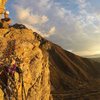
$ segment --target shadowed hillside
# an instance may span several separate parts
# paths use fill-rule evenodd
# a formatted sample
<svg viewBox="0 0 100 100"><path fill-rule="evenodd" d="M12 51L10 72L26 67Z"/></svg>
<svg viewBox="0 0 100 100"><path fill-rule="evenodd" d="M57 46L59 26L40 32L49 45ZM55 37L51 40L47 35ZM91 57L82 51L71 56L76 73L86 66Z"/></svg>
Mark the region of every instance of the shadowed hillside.
<svg viewBox="0 0 100 100"><path fill-rule="evenodd" d="M99 88L100 82L100 63L97 62L93 60L81 57L71 53L63 49L57 45L46 40L42 38L40 37L42 36L37 35L39 41L41 41L41 46L42 51L47 52L49 55L50 73L51 90L51 94L52 94L54 100L99 100L100 98L100 86Z"/></svg>
<svg viewBox="0 0 100 100"><path fill-rule="evenodd" d="M90 60L86 58L82 58L78 56L64 50L56 45L53 45L51 50L49 52L50 56L51 68L50 66L51 78L52 90L52 94L54 94L54 98L57 100L61 100L61 98L69 100L71 99L72 100L81 100L81 98L85 98L83 100L86 98L89 98L89 100L92 100L91 98L95 98L94 100L99 100L100 98L99 96L98 99L95 96L91 97L91 92L96 90L98 88L99 90L100 69L100 64L91 60ZM88 93L90 93L89 97L88 94ZM98 83L98 87L97 85ZM77 94L78 93L80 94ZM59 95L56 95L57 94Z"/></svg>
<svg viewBox="0 0 100 100"><path fill-rule="evenodd" d="M100 62L100 58L90 58L93 60L97 62Z"/></svg>

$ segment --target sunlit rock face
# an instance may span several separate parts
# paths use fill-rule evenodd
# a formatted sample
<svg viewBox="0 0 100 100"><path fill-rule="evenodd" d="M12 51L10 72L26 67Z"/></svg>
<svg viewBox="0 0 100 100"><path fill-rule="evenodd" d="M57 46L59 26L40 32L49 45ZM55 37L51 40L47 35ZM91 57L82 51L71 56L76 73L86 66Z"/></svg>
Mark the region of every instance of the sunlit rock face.
<svg viewBox="0 0 100 100"><path fill-rule="evenodd" d="M40 46L40 42L35 38L35 35L34 35L32 30L26 29L19 29L12 28L8 29L0 29L0 58L6 59L8 60L13 56L17 57L20 61L20 63L18 67L23 71L23 75L24 91L23 96L22 93L22 89L23 89L22 85L22 81L20 82L18 81L19 77L17 73L15 73L16 88L18 89L18 100L22 100L22 98L27 98L27 100L49 100L50 98L50 89L49 68L48 55L43 53L39 46ZM1 91L0 90L1 94L0 100L3 100L3 91ZM2 60L0 63L3 63ZM17 61L14 62L17 63Z"/></svg>

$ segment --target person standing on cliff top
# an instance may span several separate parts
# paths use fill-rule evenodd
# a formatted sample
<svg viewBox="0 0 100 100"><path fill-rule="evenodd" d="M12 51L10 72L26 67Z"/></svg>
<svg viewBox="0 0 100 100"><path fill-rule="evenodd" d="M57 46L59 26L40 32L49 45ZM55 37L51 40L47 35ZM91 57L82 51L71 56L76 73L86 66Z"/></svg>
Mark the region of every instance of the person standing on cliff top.
<svg viewBox="0 0 100 100"><path fill-rule="evenodd" d="M9 26L11 23L11 19L9 17L9 11L5 10L5 6L7 2L7 0L0 0L0 28L9 28ZM4 13L4 18L2 18L2 16Z"/></svg>
<svg viewBox="0 0 100 100"><path fill-rule="evenodd" d="M3 28L9 28L9 27L11 23L11 19L9 17L9 11L5 11L4 14L4 18L1 19L2 27Z"/></svg>

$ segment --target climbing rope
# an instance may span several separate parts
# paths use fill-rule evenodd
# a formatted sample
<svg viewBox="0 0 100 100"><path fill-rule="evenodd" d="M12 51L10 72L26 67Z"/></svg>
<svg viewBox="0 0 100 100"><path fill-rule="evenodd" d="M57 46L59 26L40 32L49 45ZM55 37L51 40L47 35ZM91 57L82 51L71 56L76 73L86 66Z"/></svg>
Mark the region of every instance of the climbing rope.
<svg viewBox="0 0 100 100"><path fill-rule="evenodd" d="M14 97L16 99L14 100L18 100L18 91L13 81L10 76L8 78L10 81L12 83L7 86L6 85L0 78L0 82L3 86L4 87L6 88L2 88L3 91L6 97L6 98L10 98L6 100L13 100L9 97ZM7 91L9 91L10 95L9 96ZM13 86L15 88L12 88L12 84Z"/></svg>
<svg viewBox="0 0 100 100"><path fill-rule="evenodd" d="M26 95L27 99L29 95L30 95L32 87L33 89L34 87L35 86L37 81L40 79L41 75L39 75L39 76L35 81L32 86L28 89L27 96Z"/></svg>
<svg viewBox="0 0 100 100"><path fill-rule="evenodd" d="M25 100L27 100L26 92L25 89L24 85L23 74L22 77L22 100L24 100L24 96L25 98ZM24 95L23 96L23 94L24 94Z"/></svg>

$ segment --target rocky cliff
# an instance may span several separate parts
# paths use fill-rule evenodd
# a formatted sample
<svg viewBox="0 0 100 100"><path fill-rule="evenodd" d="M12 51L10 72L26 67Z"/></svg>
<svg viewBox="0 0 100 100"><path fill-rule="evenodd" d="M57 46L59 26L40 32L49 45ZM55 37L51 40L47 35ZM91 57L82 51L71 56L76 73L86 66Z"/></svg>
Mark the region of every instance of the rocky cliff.
<svg viewBox="0 0 100 100"><path fill-rule="evenodd" d="M0 95L0 100L3 100L3 94L7 95L5 99L9 100L9 96L11 96L10 100L100 100L100 70L100 63L94 61L89 59L80 57L67 51L66 51L57 45L43 38L37 33L29 29L22 25L15 24L15 25L8 29L0 29L0 88L1 86ZM4 69L2 68L7 68L11 67L11 69L13 65L16 65L22 71L20 75L16 69L12 77L10 73L9 75L6 71L7 76L4 73Z"/></svg>
<svg viewBox="0 0 100 100"><path fill-rule="evenodd" d="M11 59L15 60L15 63L19 62L14 59L15 58L16 58L20 60L20 63L18 67L23 71L23 84L22 82L18 82L18 75L16 71L15 73L15 81L16 87L18 90L18 99L16 100L22 100L23 97L23 100L26 100L27 97L27 100L49 100L50 96L50 78L49 65L48 61L49 61L48 55L47 53L43 53L39 46L40 46L40 41L38 41L33 33L33 31L28 29L20 29L12 27L13 28L7 29L0 29L0 56L1 60L0 62L2 65L4 64L13 63L8 61ZM0 100L3 100L3 92L5 91L1 91L1 95ZM24 89L23 91L22 93L22 89ZM15 100L13 96L12 98ZM1 78L3 78L2 75ZM1 65L0 67L2 67Z"/></svg>

